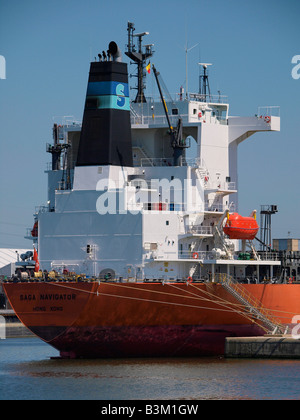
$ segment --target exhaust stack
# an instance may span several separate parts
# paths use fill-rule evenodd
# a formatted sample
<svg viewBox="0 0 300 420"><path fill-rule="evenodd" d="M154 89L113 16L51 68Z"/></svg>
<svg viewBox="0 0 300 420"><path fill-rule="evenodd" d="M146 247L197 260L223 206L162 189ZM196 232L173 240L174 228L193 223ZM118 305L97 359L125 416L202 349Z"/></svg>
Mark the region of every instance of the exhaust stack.
<svg viewBox="0 0 300 420"><path fill-rule="evenodd" d="M129 93L127 64L122 62L121 57L121 52L116 43L111 41L107 53L99 54L100 61L91 62L82 127L76 166L100 166L105 165L126 166L133 167ZM114 61L108 61L111 57Z"/></svg>
<svg viewBox="0 0 300 420"><path fill-rule="evenodd" d="M114 41L111 41L109 45L109 52L113 59L113 61L120 62L122 62L122 55L121 51L118 46Z"/></svg>

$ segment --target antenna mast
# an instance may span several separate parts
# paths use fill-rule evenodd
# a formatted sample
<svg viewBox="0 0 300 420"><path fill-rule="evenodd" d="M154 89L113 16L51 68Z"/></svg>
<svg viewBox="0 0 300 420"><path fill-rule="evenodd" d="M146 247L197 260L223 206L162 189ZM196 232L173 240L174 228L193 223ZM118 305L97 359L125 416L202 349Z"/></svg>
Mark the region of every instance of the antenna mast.
<svg viewBox="0 0 300 420"><path fill-rule="evenodd" d="M211 97L211 95L209 83L207 71L208 66L210 66L213 64L209 63L198 63L203 69L203 73L199 78L199 93L201 96L201 101L203 102L207 102Z"/></svg>
<svg viewBox="0 0 300 420"><path fill-rule="evenodd" d="M134 102L137 103L145 103L146 99L144 93L146 87L144 83L144 79L146 75L145 70L146 64L146 60L152 56L154 52L152 48L154 44L150 44L143 46L142 43L143 38L145 35L149 35L149 32L145 32L136 34L135 33L134 23L128 22L128 28L127 26L128 36L128 42L126 55L137 65L137 72L138 84L136 88L138 92ZM134 41L134 37L138 38L138 51L136 48Z"/></svg>
<svg viewBox="0 0 300 420"><path fill-rule="evenodd" d="M186 98L188 98L188 52L189 52L197 46L200 44L198 43L193 46L194 47L189 48L188 49L187 44L186 42L185 52L186 58L185 56L186 72Z"/></svg>

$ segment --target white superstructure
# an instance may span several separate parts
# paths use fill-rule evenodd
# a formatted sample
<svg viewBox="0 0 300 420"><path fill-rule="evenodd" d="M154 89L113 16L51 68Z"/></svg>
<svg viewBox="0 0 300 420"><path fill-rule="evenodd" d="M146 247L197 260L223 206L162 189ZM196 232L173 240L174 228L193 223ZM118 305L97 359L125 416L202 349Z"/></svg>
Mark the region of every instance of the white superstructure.
<svg viewBox="0 0 300 420"><path fill-rule="evenodd" d="M202 102L200 95L189 95L189 100L180 100L168 105L175 125L179 114L183 120L183 134L194 146L194 158L183 159L183 167L172 167L172 149L161 102L151 100L142 104L131 104L133 155L134 167L100 166L73 167L47 171L49 178L49 203L37 212L39 227L38 246L41 269L62 271L66 269L91 276L107 275L128 279L154 279L211 278L217 273L223 273L242 278L250 275L258 279L262 272L273 277L273 267L281 264L273 253L256 256L247 262L238 259L239 242L225 239L220 223L227 209L231 212L238 210L237 186L238 182L237 165L237 148L242 141L258 131L279 131L281 119L270 112L251 117L229 117L229 104L218 102ZM59 127L61 142L76 144L73 134L80 131L80 125L68 123ZM73 178L72 188L65 188L66 176ZM260 266L268 266L268 271L263 270ZM251 274L246 270L252 265Z"/></svg>
<svg viewBox="0 0 300 420"><path fill-rule="evenodd" d="M229 117L229 105L224 97L210 95L206 64L202 64L204 72L199 93L183 95L182 90L175 100L165 100L158 79L159 73L153 68L161 99L144 98L143 67L154 52L148 45L143 53L142 38L145 34L139 34L139 52L134 45L134 25L128 23L128 56L138 64L138 93L135 101L130 103L127 66L121 59L121 52L113 41L109 45L108 55L98 54L99 60L91 63L82 126L68 117L53 128L54 145L47 145L47 151L52 154L52 166L48 170L48 203L36 211L34 228L31 232L39 253L41 270L69 271L94 277L139 280L214 279L220 273L243 279L247 277L259 281L262 276L273 277L273 268L281 264L274 253L257 253L251 242L230 240L223 233L223 225L229 214L238 211L238 195L237 150L240 143L258 131L280 131L279 109L275 107L261 108L255 117ZM250 251L246 254L246 245Z"/></svg>

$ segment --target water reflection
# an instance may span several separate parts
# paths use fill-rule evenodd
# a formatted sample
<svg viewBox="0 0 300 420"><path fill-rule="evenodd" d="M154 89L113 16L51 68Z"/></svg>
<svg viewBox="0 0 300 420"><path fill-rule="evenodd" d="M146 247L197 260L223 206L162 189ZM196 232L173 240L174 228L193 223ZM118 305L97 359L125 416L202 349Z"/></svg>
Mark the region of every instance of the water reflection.
<svg viewBox="0 0 300 420"><path fill-rule="evenodd" d="M49 346L37 341L32 341L28 344L11 346L7 342L6 351L10 350L6 358L2 351L5 347L1 347L0 359L1 365L0 369L1 381L0 385L1 399L11 399L13 394L15 399L95 399L99 400L172 399L199 400L208 399L300 399L300 361L260 360L239 360L211 358L197 359L131 359L101 360L51 360L48 356L58 356L49 352ZM5 389L2 384L10 384Z"/></svg>

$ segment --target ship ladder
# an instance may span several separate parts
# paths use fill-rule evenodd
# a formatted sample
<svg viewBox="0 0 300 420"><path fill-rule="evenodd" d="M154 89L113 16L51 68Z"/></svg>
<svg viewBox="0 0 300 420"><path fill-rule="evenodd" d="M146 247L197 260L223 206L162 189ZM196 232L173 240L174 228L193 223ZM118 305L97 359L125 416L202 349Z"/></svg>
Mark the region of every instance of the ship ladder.
<svg viewBox="0 0 300 420"><path fill-rule="evenodd" d="M286 327L273 317L273 315L270 310L264 308L261 304L261 302L243 288L239 283L235 282L232 278L226 276L222 284L225 289L244 306L246 314L260 321L264 326L264 328L267 333L278 334L286 334Z"/></svg>
<svg viewBox="0 0 300 420"><path fill-rule="evenodd" d="M138 114L134 109L132 106L133 105L130 105L131 117L132 120L134 120L130 122L133 124L142 124L142 115Z"/></svg>
<svg viewBox="0 0 300 420"><path fill-rule="evenodd" d="M139 155L140 165L142 166L146 164L146 166L154 166L153 158L150 158L148 154L142 145L135 145L137 146L133 146L133 149L137 151Z"/></svg>
<svg viewBox="0 0 300 420"><path fill-rule="evenodd" d="M196 173L198 178L202 183L205 189L207 183L209 182L209 171L204 167L199 167L196 169Z"/></svg>
<svg viewBox="0 0 300 420"><path fill-rule="evenodd" d="M224 234L223 236L222 233L221 233L218 226L215 226L215 233L214 238L215 242L218 241L219 241L220 245L220 248L223 248L228 256L232 255L225 242ZM227 214L227 211L226 212Z"/></svg>

